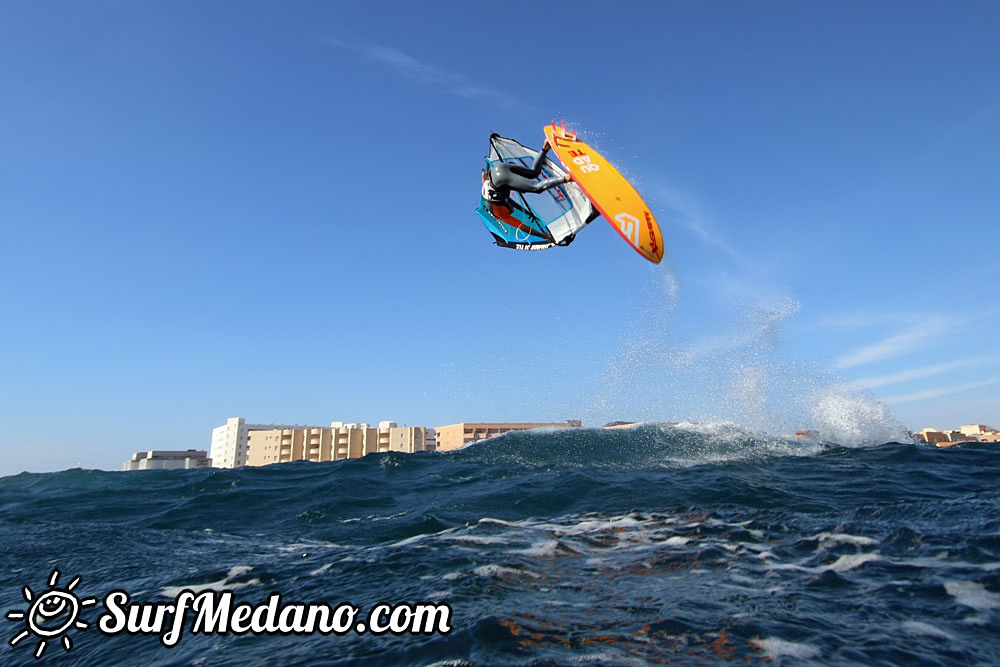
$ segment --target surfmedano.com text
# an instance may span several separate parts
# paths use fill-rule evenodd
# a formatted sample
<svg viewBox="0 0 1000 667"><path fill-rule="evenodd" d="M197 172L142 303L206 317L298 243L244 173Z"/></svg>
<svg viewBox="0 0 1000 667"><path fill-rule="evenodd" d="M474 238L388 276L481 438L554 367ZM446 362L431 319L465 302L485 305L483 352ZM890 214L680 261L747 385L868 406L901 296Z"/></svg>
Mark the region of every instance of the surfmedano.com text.
<svg viewBox="0 0 1000 667"><path fill-rule="evenodd" d="M158 635L163 646L173 647L181 640L188 617L192 618L190 634L321 635L343 635L349 633L381 635L386 633L424 635L450 633L451 607L446 604L377 604L362 618L360 608L349 603L332 606L325 603L282 602L280 593L271 593L265 602L255 605L244 603L234 604L233 592L212 590L197 592L187 589L180 592L172 602L152 603L130 603L130 594L121 590L110 591L102 600L107 611L98 618L98 628L104 634Z"/></svg>

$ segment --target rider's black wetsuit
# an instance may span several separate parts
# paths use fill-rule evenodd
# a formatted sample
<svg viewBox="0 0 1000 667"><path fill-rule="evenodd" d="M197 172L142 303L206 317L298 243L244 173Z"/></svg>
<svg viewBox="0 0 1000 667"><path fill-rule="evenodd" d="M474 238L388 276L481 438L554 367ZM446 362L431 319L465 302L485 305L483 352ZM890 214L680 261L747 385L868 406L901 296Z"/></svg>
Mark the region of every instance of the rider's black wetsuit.
<svg viewBox="0 0 1000 667"><path fill-rule="evenodd" d="M540 181L536 180L541 171L549 147L547 143L537 156L530 168L519 164L500 161L493 165L487 174L486 185L484 189L484 198L495 203L504 202L509 198L511 190L522 192L539 193L551 188L562 184L570 180L569 176L554 176Z"/></svg>

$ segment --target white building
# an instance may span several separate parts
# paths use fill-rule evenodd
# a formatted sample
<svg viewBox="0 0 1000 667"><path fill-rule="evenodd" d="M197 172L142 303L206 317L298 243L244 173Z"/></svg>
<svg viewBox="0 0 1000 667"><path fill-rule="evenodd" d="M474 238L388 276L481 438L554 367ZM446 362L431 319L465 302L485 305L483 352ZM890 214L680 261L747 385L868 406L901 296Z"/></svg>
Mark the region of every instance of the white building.
<svg viewBox="0 0 1000 667"><path fill-rule="evenodd" d="M131 459L123 464L123 471L148 470L186 469L210 467L212 460L206 456L206 450L151 450L147 452L136 452Z"/></svg>
<svg viewBox="0 0 1000 667"><path fill-rule="evenodd" d="M212 430L211 458L213 467L228 468L247 466L248 436L249 432L255 430L263 430L309 428L300 426L276 425L247 425L244 418L235 417L227 419L227 423Z"/></svg>
<svg viewBox="0 0 1000 667"><path fill-rule="evenodd" d="M985 425L979 424L972 425L964 425L960 427L960 431L963 435L982 440L981 436L988 436L997 434L997 431Z"/></svg>

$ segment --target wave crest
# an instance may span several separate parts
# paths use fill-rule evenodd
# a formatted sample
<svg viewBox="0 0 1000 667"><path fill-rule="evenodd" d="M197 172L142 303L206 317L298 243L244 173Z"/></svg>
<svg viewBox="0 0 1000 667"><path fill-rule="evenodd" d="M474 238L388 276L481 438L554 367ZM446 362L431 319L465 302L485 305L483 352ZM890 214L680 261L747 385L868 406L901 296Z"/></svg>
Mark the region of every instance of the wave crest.
<svg viewBox="0 0 1000 667"><path fill-rule="evenodd" d="M458 456L474 458L487 465L502 464L537 466L605 466L619 468L663 467L674 468L724 462L748 462L783 456L811 456L826 450L829 446L813 438L777 437L750 431L734 423L722 422L705 423L683 422L677 424L645 423L623 428L608 429L594 428L568 429L548 428L509 432L468 446L453 453Z"/></svg>

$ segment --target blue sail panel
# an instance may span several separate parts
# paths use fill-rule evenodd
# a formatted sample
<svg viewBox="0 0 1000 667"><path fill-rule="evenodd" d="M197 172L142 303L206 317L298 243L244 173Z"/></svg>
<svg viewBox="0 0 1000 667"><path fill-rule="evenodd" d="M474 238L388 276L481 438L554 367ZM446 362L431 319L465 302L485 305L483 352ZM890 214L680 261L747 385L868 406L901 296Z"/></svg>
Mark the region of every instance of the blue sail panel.
<svg viewBox="0 0 1000 667"><path fill-rule="evenodd" d="M540 219L528 212L516 208L496 207L481 199L477 212L487 229L494 237L498 245L517 249L544 248L550 247L556 243ZM498 208L500 215L496 214Z"/></svg>

